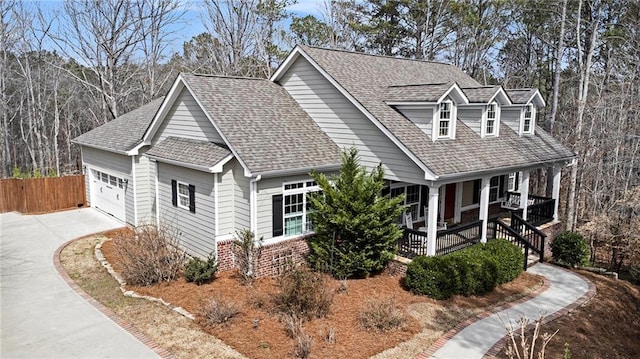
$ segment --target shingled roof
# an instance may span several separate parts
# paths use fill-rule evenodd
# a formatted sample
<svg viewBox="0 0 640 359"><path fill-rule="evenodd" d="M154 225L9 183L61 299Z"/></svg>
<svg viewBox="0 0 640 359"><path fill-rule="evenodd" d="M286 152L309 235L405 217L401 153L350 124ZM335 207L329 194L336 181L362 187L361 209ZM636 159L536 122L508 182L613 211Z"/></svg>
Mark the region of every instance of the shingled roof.
<svg viewBox="0 0 640 359"><path fill-rule="evenodd" d="M298 49L308 55L321 69L360 104L429 169L437 176L454 176L463 173L483 172L487 170L518 167L573 158L574 154L559 142L538 128L535 135L527 136L519 136L507 126L501 125L500 137L488 138L481 138L459 120L457 124L457 131L455 140L433 141L411 121L385 103L389 93L389 87L400 84L423 83L443 83L456 82L461 88L476 88L482 86L456 67L448 64L372 55L341 50L331 50L299 45Z"/></svg>
<svg viewBox="0 0 640 359"><path fill-rule="evenodd" d="M165 160L200 167L211 168L230 155L231 151L225 146L205 141L170 136L151 148L146 155L159 159L160 161Z"/></svg>
<svg viewBox="0 0 640 359"><path fill-rule="evenodd" d="M535 94L537 90L533 89L525 88L527 89L507 89L506 91L508 95L511 99L514 104L525 104L530 101Z"/></svg>
<svg viewBox="0 0 640 359"><path fill-rule="evenodd" d="M95 147L125 154L141 143L144 133L152 121L155 114L164 100L164 96L150 102L136 109L124 114L105 124L83 134L75 138L72 142L91 147Z"/></svg>
<svg viewBox="0 0 640 359"><path fill-rule="evenodd" d="M453 81L448 83L423 84L407 85L397 85L389 86L385 98L387 102L436 102L454 85Z"/></svg>
<svg viewBox="0 0 640 359"><path fill-rule="evenodd" d="M488 103L496 94L501 87L502 86L484 86L480 87L472 87L462 88L462 90L468 98L470 103Z"/></svg>
<svg viewBox="0 0 640 359"><path fill-rule="evenodd" d="M336 145L282 87L266 79L257 79L190 74L180 74L189 89L215 123L232 150L237 154L244 165L254 174L301 169L339 167L341 163L341 151Z"/></svg>

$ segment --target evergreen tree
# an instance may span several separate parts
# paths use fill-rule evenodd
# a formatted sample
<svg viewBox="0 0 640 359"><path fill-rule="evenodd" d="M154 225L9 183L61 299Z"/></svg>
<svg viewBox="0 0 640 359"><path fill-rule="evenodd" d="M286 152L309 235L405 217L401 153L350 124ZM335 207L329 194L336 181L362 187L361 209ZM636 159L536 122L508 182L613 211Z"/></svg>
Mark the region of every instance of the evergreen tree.
<svg viewBox="0 0 640 359"><path fill-rule="evenodd" d="M311 175L323 191L310 194L309 199L313 209L310 214L317 234L309 239L310 252L309 261L318 269L329 270L334 277L342 278L367 276L373 272L382 270L394 256L396 242L403 234L395 220L404 212L402 196L392 198L380 195L384 185L384 170L379 164L369 175L359 162L358 151L353 147L343 153L341 172L337 175L331 176L312 171Z"/></svg>

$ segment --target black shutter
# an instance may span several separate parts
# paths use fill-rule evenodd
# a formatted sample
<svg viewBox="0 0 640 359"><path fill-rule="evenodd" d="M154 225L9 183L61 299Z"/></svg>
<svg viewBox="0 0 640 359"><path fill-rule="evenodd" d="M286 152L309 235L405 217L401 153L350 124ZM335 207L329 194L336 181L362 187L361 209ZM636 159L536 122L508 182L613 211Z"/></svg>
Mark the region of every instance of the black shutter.
<svg viewBox="0 0 640 359"><path fill-rule="evenodd" d="M272 236L275 237L283 235L283 195L279 194L281 195L276 195L272 196Z"/></svg>
<svg viewBox="0 0 640 359"><path fill-rule="evenodd" d="M188 188L189 188L189 211L192 213L196 213L195 196L195 186L190 184Z"/></svg>
<svg viewBox="0 0 640 359"><path fill-rule="evenodd" d="M175 180L171 180L172 196L172 204L174 207L177 206L177 181Z"/></svg>
<svg viewBox="0 0 640 359"><path fill-rule="evenodd" d="M473 186L473 199L472 203L474 204L479 203L480 196L480 192L481 180L477 179L479 180L475 180Z"/></svg>
<svg viewBox="0 0 640 359"><path fill-rule="evenodd" d="M499 198L503 198L505 194L505 183L507 179L507 176L505 175L501 175L499 179Z"/></svg>
<svg viewBox="0 0 640 359"><path fill-rule="evenodd" d="M516 172L515 179L515 184L514 189L515 191L519 191L520 189L520 172Z"/></svg>
<svg viewBox="0 0 640 359"><path fill-rule="evenodd" d="M420 217L424 217L425 215L424 210L428 203L428 195L429 197L428 190L428 186L421 185L420 190L421 194L420 209Z"/></svg>

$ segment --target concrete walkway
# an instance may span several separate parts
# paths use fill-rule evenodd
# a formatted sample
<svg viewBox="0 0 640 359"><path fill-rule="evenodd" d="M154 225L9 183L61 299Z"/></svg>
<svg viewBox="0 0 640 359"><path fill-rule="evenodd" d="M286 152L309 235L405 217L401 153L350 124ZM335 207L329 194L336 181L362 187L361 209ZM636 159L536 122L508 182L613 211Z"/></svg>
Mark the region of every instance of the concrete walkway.
<svg viewBox="0 0 640 359"><path fill-rule="evenodd" d="M462 358L466 359L483 358L491 348L507 334L505 326L509 319L513 322L514 328L518 328L517 320L522 317L526 317L532 322L536 320L542 315L546 317L556 317L567 312L571 308L591 297L595 292L595 288L590 282L571 272L560 268L545 264L538 264L529 268L528 272L546 277L549 282L549 288L533 298L510 308L491 315L472 324L461 330L430 356L431 358L442 359Z"/></svg>
<svg viewBox="0 0 640 359"><path fill-rule="evenodd" d="M0 357L5 358L158 358L157 354L82 298L60 277L53 264L53 256L56 249L68 241L85 235L123 226L122 224L92 209L88 208L34 216L15 213L0 214Z"/></svg>

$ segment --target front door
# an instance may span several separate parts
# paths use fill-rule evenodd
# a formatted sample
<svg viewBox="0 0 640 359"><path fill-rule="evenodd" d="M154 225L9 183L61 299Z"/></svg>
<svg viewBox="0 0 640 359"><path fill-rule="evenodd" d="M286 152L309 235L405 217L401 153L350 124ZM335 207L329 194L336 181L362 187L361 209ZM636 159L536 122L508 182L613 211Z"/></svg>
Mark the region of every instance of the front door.
<svg viewBox="0 0 640 359"><path fill-rule="evenodd" d="M445 190L445 198L444 219L448 222L452 222L455 214L455 206L456 188L456 184L454 183L452 184L447 184Z"/></svg>

